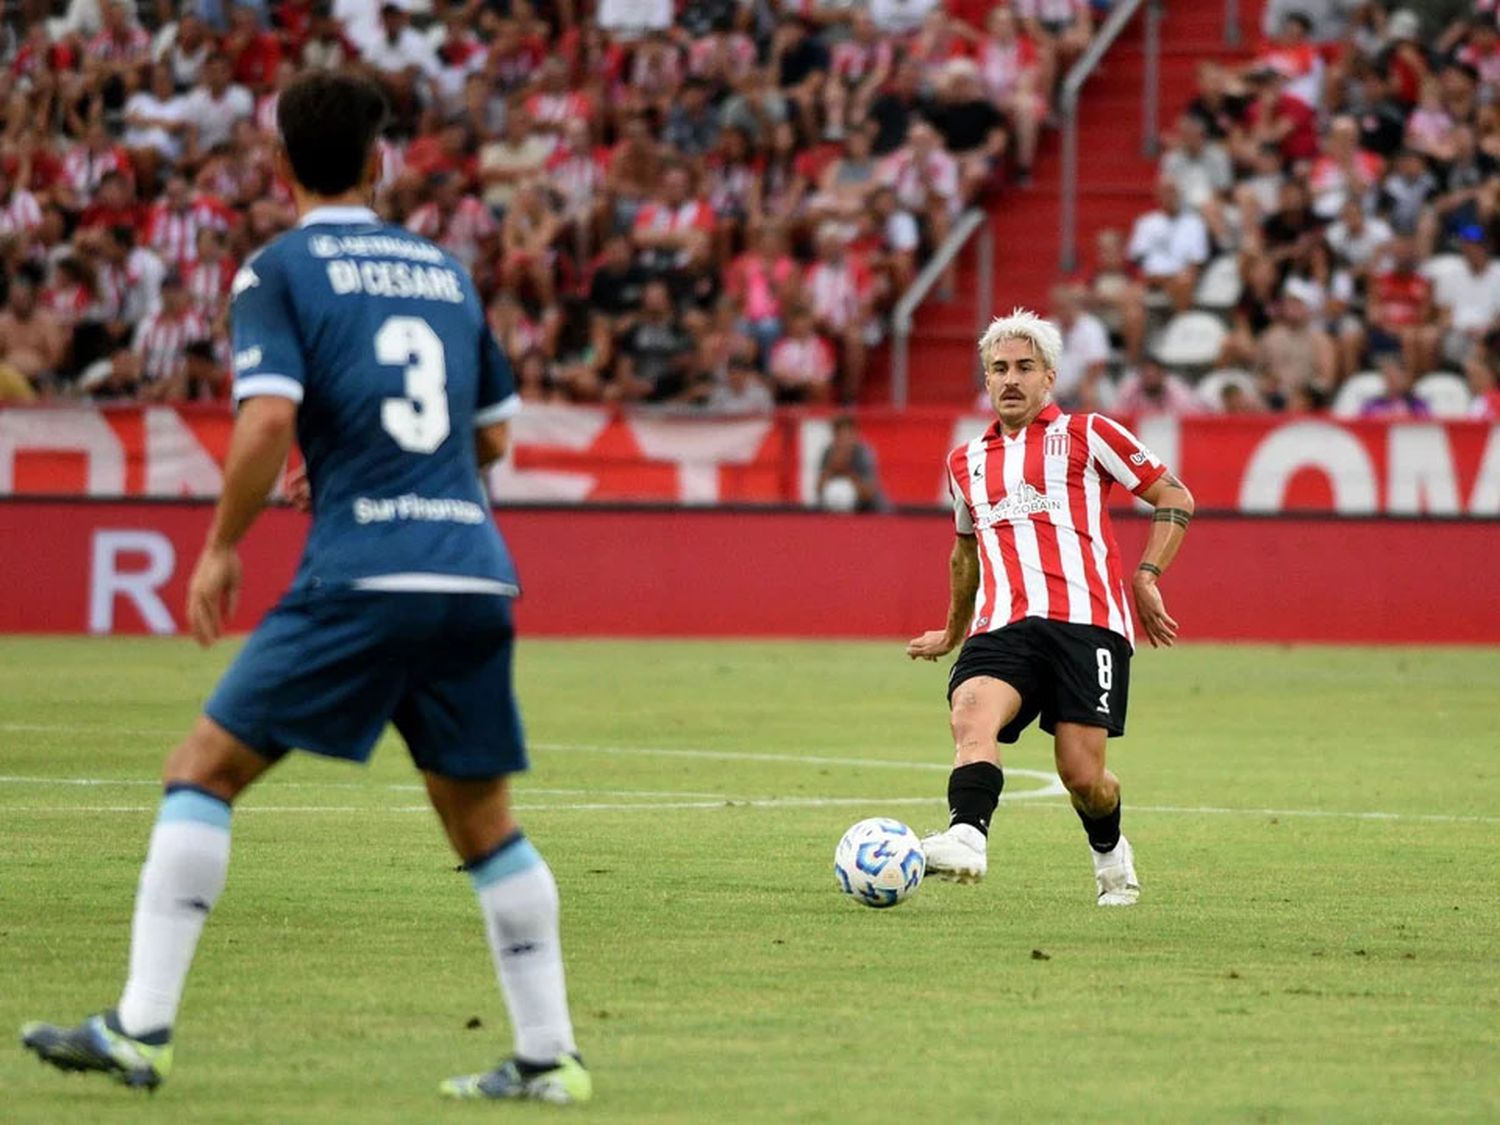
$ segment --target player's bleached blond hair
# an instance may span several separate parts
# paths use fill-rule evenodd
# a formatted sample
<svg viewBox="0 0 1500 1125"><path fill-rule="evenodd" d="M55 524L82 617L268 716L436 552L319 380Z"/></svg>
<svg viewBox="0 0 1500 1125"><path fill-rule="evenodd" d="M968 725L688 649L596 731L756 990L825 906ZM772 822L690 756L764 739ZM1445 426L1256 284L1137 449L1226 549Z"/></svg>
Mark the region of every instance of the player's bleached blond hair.
<svg viewBox="0 0 1500 1125"><path fill-rule="evenodd" d="M1046 369L1055 369L1060 358L1063 344L1061 333L1055 324L1022 307L1015 307L1009 316L994 318L977 343L982 364L987 362L989 354L994 345L1002 340L1017 339L1028 341Z"/></svg>

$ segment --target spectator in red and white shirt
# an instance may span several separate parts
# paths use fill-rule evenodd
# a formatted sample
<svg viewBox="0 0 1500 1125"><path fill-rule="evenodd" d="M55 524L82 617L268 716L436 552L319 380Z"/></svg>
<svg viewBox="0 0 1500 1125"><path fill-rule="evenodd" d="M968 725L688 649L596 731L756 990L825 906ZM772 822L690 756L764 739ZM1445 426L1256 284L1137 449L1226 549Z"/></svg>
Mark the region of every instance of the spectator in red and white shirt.
<svg viewBox="0 0 1500 1125"><path fill-rule="evenodd" d="M237 264L228 252L224 234L217 228L206 226L198 229L196 237L196 259L185 267L184 281L195 308L211 327L217 327L227 308Z"/></svg>
<svg viewBox="0 0 1500 1125"><path fill-rule="evenodd" d="M17 183L4 170L0 168L0 236L28 235L39 227L42 221L42 209L35 196L23 186Z"/></svg>
<svg viewBox="0 0 1500 1125"><path fill-rule="evenodd" d="M102 119L96 118L89 123L83 140L66 151L62 163L62 186L66 204L71 210L80 211L92 200L105 176L113 172L128 179L133 176L132 164L126 149L112 140Z"/></svg>
<svg viewBox="0 0 1500 1125"><path fill-rule="evenodd" d="M945 240L961 202L959 172L956 160L942 148L939 136L931 124L920 120L913 123L909 131L907 144L887 158L881 169L880 181L894 189L898 201L903 208L923 218L928 226L928 235L935 245Z"/></svg>
<svg viewBox="0 0 1500 1125"><path fill-rule="evenodd" d="M1310 41L1311 21L1301 12L1291 12L1284 17L1278 34L1265 48L1252 64L1252 69L1272 69L1283 78L1285 94L1302 102L1315 111L1321 106L1324 65L1316 44Z"/></svg>
<svg viewBox="0 0 1500 1125"><path fill-rule="evenodd" d="M102 25L100 31L88 42L86 51L89 61L104 64L109 70L116 71L137 67L148 61L151 42L148 33L134 22L131 9L121 0L105 0L101 12Z"/></svg>
<svg viewBox="0 0 1500 1125"><path fill-rule="evenodd" d="M574 120L588 124L593 118L593 106L585 92L568 88L566 64L560 59L553 56L545 62L538 73L536 90L525 99L523 104L533 123L534 128L544 133L561 134Z"/></svg>
<svg viewBox="0 0 1500 1125"><path fill-rule="evenodd" d="M738 86L757 65L758 55L754 40L744 32L716 30L703 37L694 39L688 46L687 69L689 76L699 78L719 86Z"/></svg>
<svg viewBox="0 0 1500 1125"><path fill-rule="evenodd" d="M823 107L829 132L837 135L866 120L869 105L891 75L895 60L894 43L889 39L881 36L867 9L856 9L851 19L849 36L836 42L831 49L829 79L824 86Z"/></svg>
<svg viewBox="0 0 1500 1125"><path fill-rule="evenodd" d="M140 359L144 398L158 400L168 397L181 377L185 350L190 343L208 337L208 325L194 308L180 275L174 272L167 275L162 284L160 308L139 321L130 347Z"/></svg>
<svg viewBox="0 0 1500 1125"><path fill-rule="evenodd" d="M1349 116L1339 116L1331 122L1323 144L1323 153L1313 164L1309 174L1309 186L1314 196L1313 211L1321 220L1331 220L1338 215L1345 201L1352 199L1361 202L1373 186L1379 182L1384 164L1378 156L1358 146L1359 133L1357 120Z"/></svg>
<svg viewBox="0 0 1500 1125"><path fill-rule="evenodd" d="M1138 419L1155 415L1186 416L1202 412L1202 402L1183 379L1167 370L1154 360L1148 358L1121 381L1113 406L1113 412Z"/></svg>
<svg viewBox="0 0 1500 1125"><path fill-rule="evenodd" d="M841 343L842 396L847 402L854 399L865 374L867 338L874 324L873 307L876 294L874 278L864 260L849 253L844 232L837 223L824 223L817 235L817 258L805 271L802 288L805 301L814 318L815 328L821 334Z"/></svg>
<svg viewBox="0 0 1500 1125"><path fill-rule="evenodd" d="M970 57L975 33L960 21L950 16L939 6L926 15L918 32L905 42L905 57L927 70L939 69L951 60Z"/></svg>
<svg viewBox="0 0 1500 1125"><path fill-rule="evenodd" d="M181 269L191 264L197 257L199 231L206 229L227 231L231 224L231 213L216 197L201 193L194 194L184 176L175 173L166 183L162 196L150 209L146 223L145 245L157 253L168 266Z"/></svg>
<svg viewBox="0 0 1500 1125"><path fill-rule="evenodd" d="M590 127L586 121L574 120L567 124L562 141L547 160L545 167L547 182L561 200L563 221L573 229L579 260L588 261L598 232L603 229L608 203L603 191L608 150L593 145Z"/></svg>
<svg viewBox="0 0 1500 1125"><path fill-rule="evenodd" d="M1367 303L1369 321L1367 343L1370 359L1393 353L1400 355L1409 371L1430 372L1443 332L1436 321L1432 282L1420 271L1420 260L1414 240L1408 236L1399 236L1390 242L1387 259L1372 275Z"/></svg>
<svg viewBox="0 0 1500 1125"><path fill-rule="evenodd" d="M741 329L756 341L762 361L766 358L782 331L783 306L797 284L797 264L788 252L785 230L772 222L761 227L754 248L740 255L728 268L725 290L740 310Z"/></svg>
<svg viewBox="0 0 1500 1125"><path fill-rule="evenodd" d="M780 400L786 402L827 402L832 396L836 363L835 351L829 342L815 332L813 316L807 308L798 306L792 309L787 318L787 333L771 349L768 366Z"/></svg>
<svg viewBox="0 0 1500 1125"><path fill-rule="evenodd" d="M642 266L653 274L674 269L697 270L708 264L714 225L714 211L706 201L690 197L691 178L687 168L672 165L663 173L657 197L639 210L633 223L632 235Z"/></svg>
<svg viewBox="0 0 1500 1125"><path fill-rule="evenodd" d="M123 226L136 229L141 221L141 209L135 200L132 183L122 172L111 172L104 174L90 202L79 215L78 228L84 230L94 230Z"/></svg>
<svg viewBox="0 0 1500 1125"><path fill-rule="evenodd" d="M471 10L464 6L454 6L445 14L442 39L434 45L438 69L434 84L445 103L455 108L461 101L466 83L471 75L482 73L486 62L485 45L474 32L471 23Z"/></svg>
<svg viewBox="0 0 1500 1125"><path fill-rule="evenodd" d="M472 270L482 255L491 257L498 226L489 209L475 195L463 193L461 181L452 174L438 174L428 182L429 201L412 212L406 223L407 230L438 243L455 256L466 269Z"/></svg>
<svg viewBox="0 0 1500 1125"><path fill-rule="evenodd" d="M220 47L230 60L232 80L254 93L267 91L271 86L282 58L281 43L277 36L261 28L256 9L244 4L235 4L230 9L229 18L230 28Z"/></svg>
<svg viewBox="0 0 1500 1125"><path fill-rule="evenodd" d="M547 189L537 181L520 185L504 217L500 231L502 256L500 284L509 290L519 292L527 282L537 299L544 307L554 304L557 254L554 245L565 227Z"/></svg>

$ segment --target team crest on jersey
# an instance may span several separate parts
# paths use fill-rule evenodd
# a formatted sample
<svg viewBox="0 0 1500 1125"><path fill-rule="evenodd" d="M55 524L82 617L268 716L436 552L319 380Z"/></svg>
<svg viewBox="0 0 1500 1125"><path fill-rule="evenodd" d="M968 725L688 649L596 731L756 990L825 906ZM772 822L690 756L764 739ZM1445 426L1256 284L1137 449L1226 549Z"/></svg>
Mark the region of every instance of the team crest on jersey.
<svg viewBox="0 0 1500 1125"><path fill-rule="evenodd" d="M1044 439L1044 453L1046 457L1061 457L1065 458L1069 455L1070 443L1069 436L1066 431L1046 432Z"/></svg>

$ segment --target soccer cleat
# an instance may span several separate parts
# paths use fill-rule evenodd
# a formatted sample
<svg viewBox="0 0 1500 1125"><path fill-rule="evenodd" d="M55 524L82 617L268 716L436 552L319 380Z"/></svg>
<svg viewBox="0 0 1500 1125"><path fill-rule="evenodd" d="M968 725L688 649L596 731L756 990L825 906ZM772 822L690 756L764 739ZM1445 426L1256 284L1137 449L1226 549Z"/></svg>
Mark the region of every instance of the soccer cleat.
<svg viewBox="0 0 1500 1125"><path fill-rule="evenodd" d="M987 843L985 835L972 825L957 824L944 831L923 837L922 844L926 857L926 874L942 880L963 883L976 883L983 879L987 869Z"/></svg>
<svg viewBox="0 0 1500 1125"><path fill-rule="evenodd" d="M563 1055L551 1068L541 1069L519 1063L515 1058L507 1060L491 1071L446 1080L439 1087L443 1096L458 1099L507 1099L539 1101L557 1105L575 1104L590 1101L592 1094L592 1078L581 1059L574 1055Z"/></svg>
<svg viewBox="0 0 1500 1125"><path fill-rule="evenodd" d="M153 1091L166 1079L172 1065L172 1047L168 1033L154 1033L148 1038L162 1040L156 1044L128 1036L120 1026L116 1014L112 1011L90 1017L77 1027L67 1028L41 1022L26 1023L21 1030L22 1045L44 1061L63 1071L97 1071L107 1074L126 1086Z"/></svg>
<svg viewBox="0 0 1500 1125"><path fill-rule="evenodd" d="M1136 904L1140 893L1140 886L1134 867L1132 849L1127 839L1122 835L1114 848L1106 853L1091 852L1098 890L1097 904L1101 906L1127 906Z"/></svg>

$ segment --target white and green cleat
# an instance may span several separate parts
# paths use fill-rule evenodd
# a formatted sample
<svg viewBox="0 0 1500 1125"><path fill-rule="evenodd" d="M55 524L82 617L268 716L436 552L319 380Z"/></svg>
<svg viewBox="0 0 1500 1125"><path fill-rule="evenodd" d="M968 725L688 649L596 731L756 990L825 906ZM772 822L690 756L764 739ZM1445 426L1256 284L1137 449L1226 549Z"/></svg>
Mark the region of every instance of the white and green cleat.
<svg viewBox="0 0 1500 1125"><path fill-rule="evenodd" d="M69 1028L41 1022L26 1023L21 1030L21 1044L43 1061L63 1071L95 1071L103 1073L128 1087L153 1091L165 1080L171 1069L173 1050L168 1032L163 1031L140 1039L129 1036L122 1030L115 1012L90 1017L78 1026Z"/></svg>
<svg viewBox="0 0 1500 1125"><path fill-rule="evenodd" d="M592 1078L580 1059L566 1054L550 1067L538 1067L513 1059L507 1060L491 1071L449 1079L440 1085L442 1096L456 1099L529 1100L558 1105L578 1104L589 1101L592 1096Z"/></svg>

